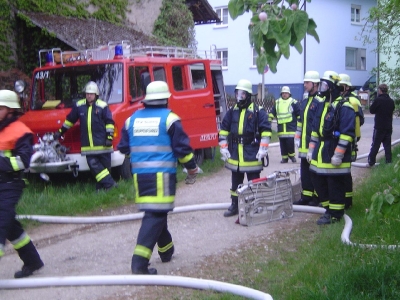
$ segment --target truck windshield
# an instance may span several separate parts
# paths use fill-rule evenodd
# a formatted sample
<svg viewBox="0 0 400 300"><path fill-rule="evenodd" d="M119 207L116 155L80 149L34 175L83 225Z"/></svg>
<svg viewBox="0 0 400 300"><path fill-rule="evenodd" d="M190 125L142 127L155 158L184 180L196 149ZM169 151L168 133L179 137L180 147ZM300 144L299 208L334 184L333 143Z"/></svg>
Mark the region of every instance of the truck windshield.
<svg viewBox="0 0 400 300"><path fill-rule="evenodd" d="M85 86L90 81L96 82L99 88L99 98L110 104L123 102L122 84L123 78L123 63L109 63L107 64L98 64L82 65L58 67L53 69L39 70L34 73L34 80L32 89L31 106L32 110L71 108L75 102L85 98Z"/></svg>

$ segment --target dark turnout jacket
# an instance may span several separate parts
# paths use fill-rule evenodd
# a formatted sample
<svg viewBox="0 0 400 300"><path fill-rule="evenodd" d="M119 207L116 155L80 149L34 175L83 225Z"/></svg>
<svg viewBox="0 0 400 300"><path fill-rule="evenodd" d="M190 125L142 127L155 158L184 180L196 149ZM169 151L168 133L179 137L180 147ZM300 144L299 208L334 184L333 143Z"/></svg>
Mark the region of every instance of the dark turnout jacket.
<svg viewBox="0 0 400 300"><path fill-rule="evenodd" d="M392 126L393 114L395 107L394 101L390 98L388 94L380 94L373 102L370 108L370 113L375 114L374 125L374 129L379 129L392 130Z"/></svg>

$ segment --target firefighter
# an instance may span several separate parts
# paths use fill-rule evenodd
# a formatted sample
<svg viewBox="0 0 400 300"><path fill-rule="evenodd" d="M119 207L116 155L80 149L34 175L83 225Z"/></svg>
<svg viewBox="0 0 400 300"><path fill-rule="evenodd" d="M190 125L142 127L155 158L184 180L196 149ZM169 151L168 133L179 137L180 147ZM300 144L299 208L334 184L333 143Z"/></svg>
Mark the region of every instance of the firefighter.
<svg viewBox="0 0 400 300"><path fill-rule="evenodd" d="M349 101L353 108L355 113L355 134L356 138L353 140L352 147L352 161L356 161L358 148L357 143L361 137L361 127L364 123L364 116L361 105L360 101L353 88L351 83L351 79L349 75L343 73L339 74L340 80L338 83L343 89L341 97ZM346 198L345 209L349 209L352 205L353 189L353 182L351 173L349 173L346 182Z"/></svg>
<svg viewBox="0 0 400 300"><path fill-rule="evenodd" d="M352 143L355 138L355 115L354 110L351 104L340 96L340 86L337 85L340 79L337 73L333 71L326 71L321 79L319 90L321 97L325 97L325 101L319 103L317 113L313 123L313 127L307 155L307 159L310 163L310 172L312 180L320 201L325 210L325 214L321 216L317 222L318 225L332 224L338 221L343 217L345 205L346 183L348 179L348 175L351 171L351 147Z"/></svg>
<svg viewBox="0 0 400 300"><path fill-rule="evenodd" d="M232 108L228 110L222 122L219 134L219 140L221 159L225 161L225 167L231 171L231 204L227 211L223 212L225 217L233 216L238 214L238 195L236 191L239 184L243 183L245 173L249 181L260 177L260 174L263 169L263 162L268 154L268 148L271 135L271 126L268 120L268 116L264 108L258 106L251 101L252 91L252 86L251 82L245 79L240 79L235 90L235 95L237 102Z"/></svg>
<svg viewBox="0 0 400 300"><path fill-rule="evenodd" d="M300 108L297 100L296 100L291 97L290 88L287 86L283 86L281 90L281 97L277 99L274 106L269 114L269 119L270 123L275 117L277 120L277 129L280 145L281 154L282 158L281 163L288 163L289 158L292 162L296 162L295 154L294 139L295 134L297 126L297 122L300 115Z"/></svg>
<svg viewBox="0 0 400 300"><path fill-rule="evenodd" d="M292 203L296 205L302 205L319 206L318 197L311 179L309 168L310 165L306 158L308 150L308 147L311 136L313 122L319 103L324 101L324 99L318 96L318 91L320 80L320 74L316 71L307 71L304 76L304 87L305 91L308 95L300 104L300 116L297 125L295 137L295 144L298 149L300 161L300 173L302 189L301 198L298 200Z"/></svg>
<svg viewBox="0 0 400 300"><path fill-rule="evenodd" d="M29 276L44 266L36 248L27 234L23 229L19 221L16 220L16 207L21 196L26 182L22 179L24 169L28 168L33 151L33 133L25 124L18 120L20 113L19 111L20 107L18 95L14 92L9 90L0 90L0 199L0 259L4 254L6 239L10 241L23 263L22 269L14 274L14 278L21 278Z"/></svg>
<svg viewBox="0 0 400 300"><path fill-rule="evenodd" d="M62 126L54 135L54 139L58 139L80 119L80 124L81 154L86 156L87 163L92 173L96 180L96 191L107 190L117 186L110 173L111 167L111 154L113 151L112 143L114 134L114 123L111 112L106 102L100 99L98 86L95 82L91 81L85 86L86 99L79 100L75 103Z"/></svg>
<svg viewBox="0 0 400 300"><path fill-rule="evenodd" d="M393 130L393 113L395 109L395 104L388 94L388 87L385 83L378 85L377 93L377 97L371 105L369 110L371 114L375 114L374 121L374 128L372 142L370 151L368 157L368 162L369 166L373 166L376 162L376 157L379 150L380 145L382 144L384 149L385 155L385 159L388 164L392 162L391 139L392 134Z"/></svg>
<svg viewBox="0 0 400 300"><path fill-rule="evenodd" d="M200 170L195 162L193 152L187 135L184 131L179 117L167 108L170 93L167 83L160 81L154 81L147 86L145 99L143 101L145 108L137 111L126 121L121 133L121 138L118 148L123 154L130 155L135 193L135 201L144 215L132 258L131 269L133 274L157 274L157 269L148 267L154 246L158 244L158 253L162 262L169 262L174 252L174 246L167 222L168 212L173 210L177 178L176 174L178 162L182 163L187 170L188 174L185 180L186 184L195 184L197 174Z"/></svg>

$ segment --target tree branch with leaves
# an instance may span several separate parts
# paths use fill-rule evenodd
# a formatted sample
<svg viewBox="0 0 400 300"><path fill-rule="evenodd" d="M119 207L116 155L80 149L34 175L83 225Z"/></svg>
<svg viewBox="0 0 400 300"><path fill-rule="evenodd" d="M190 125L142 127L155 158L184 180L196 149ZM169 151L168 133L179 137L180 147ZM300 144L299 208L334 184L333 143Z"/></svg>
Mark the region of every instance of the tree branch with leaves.
<svg viewBox="0 0 400 300"><path fill-rule="evenodd" d="M258 72L262 75L267 64L273 73L277 73L277 65L282 56L289 60L290 54L290 48L293 47L301 54L303 50L302 41L307 34L313 36L319 43L319 37L316 31L317 26L314 20L310 18L304 8L306 2L311 2L311 0L298 1L298 0L285 1L277 0L271 0L263 2L256 0L230 0L228 6L229 14L233 20L247 12L252 12L253 14L251 21L248 27L250 44L256 51L258 55L256 64Z"/></svg>

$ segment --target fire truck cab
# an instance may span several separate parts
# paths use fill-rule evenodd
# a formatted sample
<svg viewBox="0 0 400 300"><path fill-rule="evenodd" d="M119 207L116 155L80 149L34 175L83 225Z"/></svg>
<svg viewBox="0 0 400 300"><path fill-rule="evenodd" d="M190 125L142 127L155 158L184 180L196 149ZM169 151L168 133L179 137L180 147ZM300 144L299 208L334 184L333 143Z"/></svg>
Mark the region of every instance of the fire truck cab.
<svg viewBox="0 0 400 300"><path fill-rule="evenodd" d="M213 51L206 52L201 56L193 49L170 47L150 47L133 48L128 40L119 42L112 42L98 48L78 51L63 51L59 48L39 50L40 66L34 70L32 79L27 111L20 119L35 133L36 138L34 148L35 152L31 160L30 173L53 173L72 172L76 177L79 171L89 171L86 160L81 154L79 125L75 124L65 135L64 139L59 142L53 139L53 133L60 128L75 102L85 98L84 87L90 81L96 82L100 93L99 98L107 102L112 113L115 124L115 131L113 145L115 150L112 154L113 175L124 178L131 178L129 159L116 150L120 137L120 132L126 120L135 111L142 108L147 86L151 81L160 80L167 82L172 95L167 106L180 117L184 128L189 136L191 145L195 151L197 161L200 165L204 158L212 158L215 148L218 144L218 129L226 110L226 102L221 63Z"/></svg>

